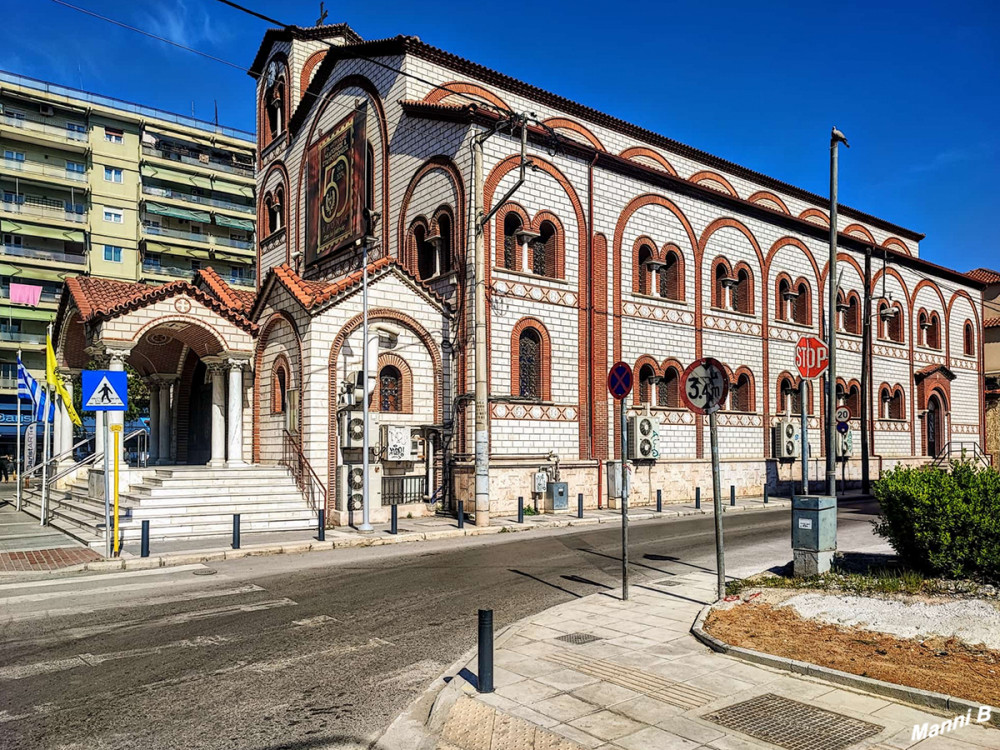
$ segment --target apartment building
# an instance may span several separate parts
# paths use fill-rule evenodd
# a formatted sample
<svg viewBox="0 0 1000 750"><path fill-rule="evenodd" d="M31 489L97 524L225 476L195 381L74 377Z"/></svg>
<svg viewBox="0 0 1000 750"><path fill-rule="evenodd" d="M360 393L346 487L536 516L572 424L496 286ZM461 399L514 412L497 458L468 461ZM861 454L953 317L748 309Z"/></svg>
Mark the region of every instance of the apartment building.
<svg viewBox="0 0 1000 750"><path fill-rule="evenodd" d="M16 350L21 349L26 366L37 373L44 371L44 330L55 314L64 279L81 274L156 285L180 279L191 280L199 268L211 266L231 285L255 287L255 137L253 133L0 70L0 366L0 443L12 444L15 424ZM24 300L24 285L31 287L28 303L12 303L11 283L17 299Z"/></svg>

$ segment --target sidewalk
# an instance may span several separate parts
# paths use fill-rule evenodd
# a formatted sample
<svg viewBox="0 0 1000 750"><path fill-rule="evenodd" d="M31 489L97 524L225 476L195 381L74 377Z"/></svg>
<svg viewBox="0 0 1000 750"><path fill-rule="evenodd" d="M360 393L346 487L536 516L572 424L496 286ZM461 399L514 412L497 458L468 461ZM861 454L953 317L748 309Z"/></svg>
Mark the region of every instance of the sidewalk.
<svg viewBox="0 0 1000 750"><path fill-rule="evenodd" d="M708 650L689 631L702 606L715 600L716 579L712 571L694 571L646 585L632 585L629 602L620 601L620 591L609 591L573 600L515 624L499 635L495 648L495 693L476 693L476 659L449 672L431 710L417 704L395 722L376 746L382 750L498 750L513 748L556 750L599 748L606 750L748 750L778 747L788 750L842 750L853 747L902 750L911 746L913 724L936 723L955 715L941 716L882 697L841 688L822 680L754 665ZM1000 730L975 724L917 744L923 750L978 750L1000 747Z"/></svg>
<svg viewBox="0 0 1000 750"><path fill-rule="evenodd" d="M254 555L289 554L349 547L361 547L425 541L446 538L522 532L543 528L584 527L608 523L621 524L621 513L616 510L585 510L582 520L573 514L525 516L523 525L518 523L516 516L492 518L490 526L477 528L472 520L467 519L463 528L459 529L457 519L446 516L432 516L416 518L398 518L398 534L392 536L389 524L374 524L374 533L364 534L349 526L326 530L325 541L317 541L317 531L243 533L239 550L232 549L232 535L190 540L164 541L150 540L150 557L141 558L138 540L126 542L119 558L98 559L63 569L84 571L135 570L175 565L236 559ZM692 504L664 504L662 512L656 512L655 506L641 506L629 509L629 523L665 518L676 518L701 515L713 515L712 502L708 498L699 510ZM771 497L765 505L763 497L737 498L735 507L727 499L723 507L724 513L771 510L786 510L791 506L788 499Z"/></svg>

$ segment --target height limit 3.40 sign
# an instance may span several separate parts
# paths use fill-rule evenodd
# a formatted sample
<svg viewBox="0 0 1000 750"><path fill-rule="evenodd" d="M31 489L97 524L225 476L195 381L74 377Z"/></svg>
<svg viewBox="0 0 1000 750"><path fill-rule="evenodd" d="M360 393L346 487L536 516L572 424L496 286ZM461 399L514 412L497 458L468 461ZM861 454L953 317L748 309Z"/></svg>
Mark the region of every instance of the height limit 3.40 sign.
<svg viewBox="0 0 1000 750"><path fill-rule="evenodd" d="M681 379L681 395L684 402L694 413L711 414L719 410L728 396L729 383L725 368L720 362L712 358L702 358L692 363L684 372Z"/></svg>

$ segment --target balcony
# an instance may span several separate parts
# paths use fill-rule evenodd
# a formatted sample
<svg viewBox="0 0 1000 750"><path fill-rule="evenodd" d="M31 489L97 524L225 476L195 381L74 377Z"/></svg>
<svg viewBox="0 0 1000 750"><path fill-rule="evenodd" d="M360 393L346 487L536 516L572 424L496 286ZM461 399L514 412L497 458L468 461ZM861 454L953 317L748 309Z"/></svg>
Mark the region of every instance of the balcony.
<svg viewBox="0 0 1000 750"><path fill-rule="evenodd" d="M61 201L27 196L21 201L3 201L0 205L0 209L9 213L43 219L82 224L87 222L87 212L81 204L77 204L72 210L67 210L67 204Z"/></svg>
<svg viewBox="0 0 1000 750"><path fill-rule="evenodd" d="M18 114L3 113L0 117L0 124L9 129L4 134L11 139L29 142L46 144L57 143L60 147L78 152L88 150L88 133L68 129L65 124L59 125L30 116Z"/></svg>
<svg viewBox="0 0 1000 750"><path fill-rule="evenodd" d="M144 224L142 230L144 234L153 236L170 238L184 241L193 242L203 245L211 245L221 247L234 248L247 251L252 251L254 247L253 241L235 240L225 237L198 232L198 233L151 225Z"/></svg>
<svg viewBox="0 0 1000 750"><path fill-rule="evenodd" d="M4 158L0 163L0 169L18 173L30 178L36 177L75 185L79 184L84 190L88 189L87 182L87 174L71 171L59 166L28 160L19 160Z"/></svg>
<svg viewBox="0 0 1000 750"><path fill-rule="evenodd" d="M161 187L146 185L142 185L142 193L149 195L176 200L184 201L236 211L253 215L256 210L254 205L240 204L222 199L205 197Z"/></svg>
<svg viewBox="0 0 1000 750"><path fill-rule="evenodd" d="M47 308L54 307L60 298L60 294L55 292L43 291L40 296L39 300L39 304ZM6 305L10 305L10 286L4 286L0 288L0 304ZM32 279L25 279L24 283L32 284ZM31 309L28 306L24 309Z"/></svg>
<svg viewBox="0 0 1000 750"><path fill-rule="evenodd" d="M27 333L7 331L0 331L0 343L12 343L27 344L44 345L46 337L44 333Z"/></svg>
<svg viewBox="0 0 1000 750"><path fill-rule="evenodd" d="M167 276L175 278L191 279L198 269L181 267L152 262L144 260L142 266L143 272L149 274ZM246 286L254 286L256 282L256 275L251 272L238 273L222 271L215 269L224 282L231 285Z"/></svg>
<svg viewBox="0 0 1000 750"><path fill-rule="evenodd" d="M252 250L254 246L251 241L239 240L223 237L213 237L214 244L225 247L229 247L244 250Z"/></svg>
<svg viewBox="0 0 1000 750"><path fill-rule="evenodd" d="M205 155L191 155L187 150L142 145L142 151L144 155L215 171L219 171L250 179L254 179L255 171L252 165L243 165L227 162Z"/></svg>
<svg viewBox="0 0 1000 750"><path fill-rule="evenodd" d="M40 260L46 260L84 266L86 265L86 256L82 254L74 254L53 250L43 249L29 245L16 245L0 244L0 251L3 255Z"/></svg>

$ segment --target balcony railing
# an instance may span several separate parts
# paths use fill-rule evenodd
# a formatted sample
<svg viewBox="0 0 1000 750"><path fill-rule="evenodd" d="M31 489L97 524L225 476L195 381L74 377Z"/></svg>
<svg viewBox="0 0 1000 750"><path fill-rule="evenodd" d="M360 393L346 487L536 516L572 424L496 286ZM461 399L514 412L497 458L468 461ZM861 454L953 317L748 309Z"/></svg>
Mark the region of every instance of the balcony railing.
<svg viewBox="0 0 1000 750"><path fill-rule="evenodd" d="M235 240L225 237L203 233L189 232L166 227L143 224L143 232L150 235L161 236L202 243L248 250L253 248L252 241Z"/></svg>
<svg viewBox="0 0 1000 750"><path fill-rule="evenodd" d="M0 389L10 389L17 388L18 385L16 375L12 376L8 375L0 375ZM26 410L30 411L30 404ZM22 405L22 411L25 411L24 407Z"/></svg>
<svg viewBox="0 0 1000 750"><path fill-rule="evenodd" d="M386 506L411 503L425 502L426 490L426 476L382 476L382 505Z"/></svg>
<svg viewBox="0 0 1000 750"><path fill-rule="evenodd" d="M43 291L40 296L40 302L53 303L58 302L61 294L54 292ZM6 304L10 304L10 286L2 286L0 289L0 303ZM32 284L31 279L25 281L25 283Z"/></svg>
<svg viewBox="0 0 1000 750"><path fill-rule="evenodd" d="M8 201L0 202L0 209L13 213L61 220L76 223L85 223L87 219L87 211L68 211L65 206L56 202L52 205L46 201L28 198L24 202Z"/></svg>
<svg viewBox="0 0 1000 750"><path fill-rule="evenodd" d="M249 250L253 248L253 243L245 240L239 240L223 237L219 237L213 236L214 243L225 247L230 247L240 249Z"/></svg>
<svg viewBox="0 0 1000 750"><path fill-rule="evenodd" d="M88 138L87 133L73 130L47 122L41 121L32 117L5 113L0 116L5 126L21 129L29 130L51 136L68 140L85 142Z"/></svg>
<svg viewBox="0 0 1000 750"><path fill-rule="evenodd" d="M45 344L45 334L37 334L17 332L7 331L0 331L0 342L13 342L35 344Z"/></svg>
<svg viewBox="0 0 1000 750"><path fill-rule="evenodd" d="M214 158L203 159L173 150L146 145L143 145L142 150L143 154L194 166L216 170L251 178L255 175L253 166L245 166L234 163L222 162Z"/></svg>
<svg viewBox="0 0 1000 750"><path fill-rule="evenodd" d="M29 160L25 160L21 161L12 159L4 158L2 162L3 168L31 174L35 174L68 180L76 182L86 182L86 174L69 170L59 166L44 164Z"/></svg>
<svg viewBox="0 0 1000 750"><path fill-rule="evenodd" d="M149 273L189 279L193 276L197 269L154 263L144 261L142 267L144 272ZM256 273L228 273L215 269L221 278L227 283L232 285L253 286L256 282Z"/></svg>
<svg viewBox="0 0 1000 750"><path fill-rule="evenodd" d="M155 186L143 185L142 193L172 199L185 201L253 214L256 210L253 205L241 204L221 199L206 197Z"/></svg>
<svg viewBox="0 0 1000 750"><path fill-rule="evenodd" d="M86 265L86 257L81 254L72 254L53 250L43 249L28 245L16 245L0 244L0 251L5 255L56 261L81 265Z"/></svg>

